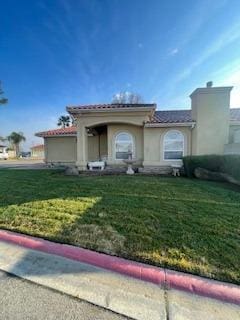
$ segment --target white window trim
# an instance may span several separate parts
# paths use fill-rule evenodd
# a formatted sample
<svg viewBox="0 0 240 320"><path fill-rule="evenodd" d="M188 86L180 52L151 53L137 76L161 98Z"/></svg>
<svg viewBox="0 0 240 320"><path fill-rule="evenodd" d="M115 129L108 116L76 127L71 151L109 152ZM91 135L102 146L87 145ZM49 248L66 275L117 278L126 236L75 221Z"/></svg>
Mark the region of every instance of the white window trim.
<svg viewBox="0 0 240 320"><path fill-rule="evenodd" d="M165 159L165 143L166 135L170 132L176 132L181 134L183 138L183 158L185 155L185 137L184 133L179 130L173 129L169 130L167 130L164 134L162 142L163 146L163 161L170 162L182 162L182 159ZM180 151L178 150L170 150L173 151Z"/></svg>
<svg viewBox="0 0 240 320"><path fill-rule="evenodd" d="M114 160L116 161L120 161L120 162L126 159L117 159L116 156L116 140L118 135L122 134L126 134L130 135L130 136L132 139L133 146L133 150L132 157L135 158L135 139L134 135L130 132L126 130L122 130L124 131L119 131L115 134L113 144L114 144L113 148L114 154Z"/></svg>

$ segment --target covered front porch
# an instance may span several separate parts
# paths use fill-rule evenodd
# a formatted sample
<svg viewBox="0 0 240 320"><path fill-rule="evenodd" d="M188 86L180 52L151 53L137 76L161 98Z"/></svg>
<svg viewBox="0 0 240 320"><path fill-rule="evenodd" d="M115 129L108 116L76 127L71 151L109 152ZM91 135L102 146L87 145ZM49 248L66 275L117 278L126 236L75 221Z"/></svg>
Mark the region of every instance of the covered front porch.
<svg viewBox="0 0 240 320"><path fill-rule="evenodd" d="M141 166L144 158L144 124L152 118L156 108L156 104L103 104L101 105L89 105L73 107L68 107L67 110L74 119L77 131L77 158L76 165L79 171L83 171L88 170L88 163L92 161L104 161L107 166L125 166L124 162L129 156L136 159L136 165Z"/></svg>
<svg viewBox="0 0 240 320"><path fill-rule="evenodd" d="M124 167L127 165L123 162L130 157L136 160L135 166L142 166L143 158L143 126L139 126L125 123L103 123L105 124L100 124L83 128L80 128L82 133L77 135L77 168L82 171L90 169L93 162L101 162L101 165L104 164L104 168L109 168ZM97 169L97 165L95 169Z"/></svg>

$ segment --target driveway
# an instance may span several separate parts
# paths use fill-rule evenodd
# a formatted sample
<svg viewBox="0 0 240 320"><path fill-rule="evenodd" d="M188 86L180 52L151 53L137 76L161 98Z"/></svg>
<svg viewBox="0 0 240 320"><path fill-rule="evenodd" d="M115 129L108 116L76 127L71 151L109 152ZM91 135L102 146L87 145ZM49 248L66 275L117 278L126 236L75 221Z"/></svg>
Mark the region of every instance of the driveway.
<svg viewBox="0 0 240 320"><path fill-rule="evenodd" d="M0 160L0 169L4 168L8 168L25 169L43 169L47 167L43 161L43 160L25 159L20 159L18 160Z"/></svg>
<svg viewBox="0 0 240 320"><path fill-rule="evenodd" d="M69 320L77 319L86 320L123 320L128 318L118 315L112 312L90 304L81 300L73 298L64 294L58 292L8 274L0 270L0 302L1 306L0 311L0 320L36 320Z"/></svg>

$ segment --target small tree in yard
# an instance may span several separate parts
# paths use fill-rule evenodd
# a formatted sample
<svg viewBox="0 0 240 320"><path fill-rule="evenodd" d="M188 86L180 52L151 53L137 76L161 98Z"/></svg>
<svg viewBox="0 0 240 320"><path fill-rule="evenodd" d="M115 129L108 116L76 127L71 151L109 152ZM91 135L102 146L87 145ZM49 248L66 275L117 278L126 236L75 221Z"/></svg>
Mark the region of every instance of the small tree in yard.
<svg viewBox="0 0 240 320"><path fill-rule="evenodd" d="M57 125L63 127L61 128L69 127L72 123L71 118L68 116L63 116L65 115L59 117Z"/></svg>
<svg viewBox="0 0 240 320"><path fill-rule="evenodd" d="M2 89L1 88L1 80L0 83L0 105L6 104L8 101L8 99L4 98L3 95L4 93Z"/></svg>
<svg viewBox="0 0 240 320"><path fill-rule="evenodd" d="M19 157L20 153L20 143L26 140L26 139L23 134L22 132L12 132L7 138L11 145L13 145L14 148L16 152L16 156Z"/></svg>
<svg viewBox="0 0 240 320"><path fill-rule="evenodd" d="M120 92L114 95L112 101L112 103L119 103L126 104L124 103L135 104L142 103L143 101L142 97L139 94L131 92L124 91L126 92Z"/></svg>

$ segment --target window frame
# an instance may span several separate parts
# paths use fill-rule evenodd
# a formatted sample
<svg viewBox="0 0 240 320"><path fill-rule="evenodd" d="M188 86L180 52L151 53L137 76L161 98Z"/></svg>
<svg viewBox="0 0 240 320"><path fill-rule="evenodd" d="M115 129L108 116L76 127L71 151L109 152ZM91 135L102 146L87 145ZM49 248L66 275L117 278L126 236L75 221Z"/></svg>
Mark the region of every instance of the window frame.
<svg viewBox="0 0 240 320"><path fill-rule="evenodd" d="M182 161L182 158L178 159L169 159L165 158L165 152L168 152L165 149L166 138L169 133L174 132L179 134L183 137L182 138L183 147L181 151L177 150L167 150L171 152L172 152L176 151L174 152L182 152L182 157L186 156L185 155L185 137L184 133L179 130L173 129L166 131L163 138L163 160L166 161Z"/></svg>
<svg viewBox="0 0 240 320"><path fill-rule="evenodd" d="M116 144L118 136L122 134L126 134L130 136L132 144L132 158L136 157L135 156L135 140L133 134L129 132L125 130L126 131L120 131L115 134L114 141L114 159L117 161L123 161L127 159L121 159L117 158L116 154L117 152Z"/></svg>

